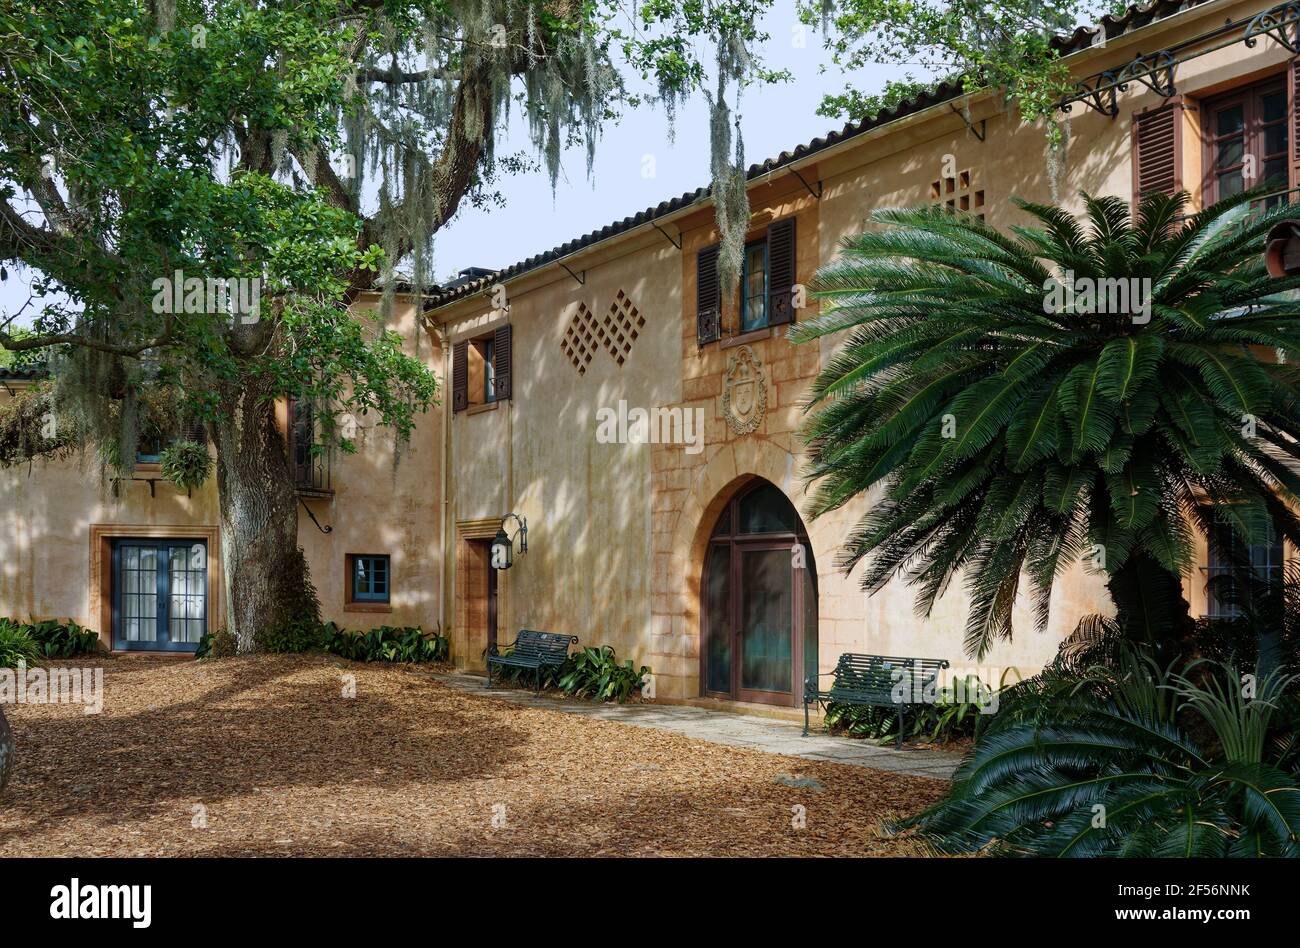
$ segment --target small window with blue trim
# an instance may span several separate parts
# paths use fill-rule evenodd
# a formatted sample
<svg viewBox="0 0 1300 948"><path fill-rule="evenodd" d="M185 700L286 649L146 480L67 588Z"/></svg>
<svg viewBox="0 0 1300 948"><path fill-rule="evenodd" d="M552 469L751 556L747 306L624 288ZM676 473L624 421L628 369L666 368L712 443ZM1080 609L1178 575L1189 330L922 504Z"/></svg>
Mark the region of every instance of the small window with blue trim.
<svg viewBox="0 0 1300 948"><path fill-rule="evenodd" d="M353 555L351 559L350 581L351 585L351 600L360 603L389 603L391 586L390 559L389 555Z"/></svg>
<svg viewBox="0 0 1300 948"><path fill-rule="evenodd" d="M763 328L768 325L768 243L765 239L747 245L744 252L742 279L741 285L742 297L741 315L742 319L741 332Z"/></svg>

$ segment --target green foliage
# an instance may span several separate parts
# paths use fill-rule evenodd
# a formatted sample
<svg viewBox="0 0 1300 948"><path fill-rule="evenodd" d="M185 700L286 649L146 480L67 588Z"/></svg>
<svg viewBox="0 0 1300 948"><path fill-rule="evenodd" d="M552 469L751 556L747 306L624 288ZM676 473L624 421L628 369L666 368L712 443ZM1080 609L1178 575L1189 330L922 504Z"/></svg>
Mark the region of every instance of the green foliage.
<svg viewBox="0 0 1300 948"><path fill-rule="evenodd" d="M256 647L258 651L280 654L285 653L300 653L325 649L327 638L326 627L316 620L303 618L285 623L274 629L264 631L256 636Z"/></svg>
<svg viewBox="0 0 1300 948"><path fill-rule="evenodd" d="M31 626L22 625L7 619L0 619L0 667L11 668L15 667L21 662L28 665L33 665L41 661L42 655L40 646L30 633Z"/></svg>
<svg viewBox="0 0 1300 948"><path fill-rule="evenodd" d="M161 472L167 480L179 489L188 491L202 486L211 474L213 464L211 456L206 445L187 440L177 442L164 448L161 454Z"/></svg>
<svg viewBox="0 0 1300 948"><path fill-rule="evenodd" d="M841 0L833 5L825 0L802 0L799 14L805 24L825 26L826 42L834 62L849 76L878 63L898 63L962 83L968 93L987 87L1015 97L1022 118L1028 122L1046 118L1057 138L1056 102L1072 87L1070 72L1052 43L1053 36L1071 34L1076 26L1095 22L1102 14L1122 11L1125 4L1114 0L1005 0L996 4L975 0L927 0L901 4L890 0ZM909 70L901 79L890 79L879 93L866 93L850 85L841 92L825 95L818 114L859 120L891 107L928 87Z"/></svg>
<svg viewBox="0 0 1300 948"><path fill-rule="evenodd" d="M639 695L651 668L644 666L635 671L631 658L619 664L612 646L584 647L568 657L564 666L558 673L558 687L569 695L603 702L614 701L621 703Z"/></svg>
<svg viewBox="0 0 1300 948"><path fill-rule="evenodd" d="M331 622L323 626L324 647L326 651L354 661L371 662L379 661L408 663L427 662L445 662L450 658L450 640L438 634L427 634L419 627L398 627L382 626L364 633L343 629Z"/></svg>
<svg viewBox="0 0 1300 948"><path fill-rule="evenodd" d="M898 825L914 829L940 853L984 852L1011 856L1300 856L1300 744L1295 737L1300 711L1293 680L1274 673L1254 682L1255 692L1247 693L1237 667L1205 662L1162 668L1146 655L1125 648L1115 669L1096 667L1083 677L1050 669L1043 679L1012 688L1023 693L1004 707L958 768L950 794L936 806Z"/></svg>
<svg viewBox="0 0 1300 948"><path fill-rule="evenodd" d="M59 458L70 456L77 443L76 433L71 425L57 415L48 383L39 382L15 392L13 397L0 400L0 467L29 462L36 457Z"/></svg>
<svg viewBox="0 0 1300 948"><path fill-rule="evenodd" d="M984 687L975 675L967 675L959 695L957 686L950 684L941 688L934 703L910 706L906 710L904 739L923 743L950 742L975 738L981 733L992 713L983 713L983 705L987 705L990 712L996 709L992 690ZM825 722L829 729L882 744L894 742L898 736L899 713L896 708L865 705L851 705L832 702L826 707Z"/></svg>
<svg viewBox="0 0 1300 948"><path fill-rule="evenodd" d="M34 623L23 623L11 618L0 617L0 638L9 643L15 657L22 653L28 641L32 644L36 659L68 658L98 652L100 647L99 639L96 633L71 620L64 622L52 619L44 620ZM27 657L29 664L34 660ZM0 644L0 651L6 647Z"/></svg>
<svg viewBox="0 0 1300 948"><path fill-rule="evenodd" d="M225 658L234 656L237 652L237 639L228 629L222 628L215 630L210 630L204 633L198 644L195 655L196 659L217 658Z"/></svg>
<svg viewBox="0 0 1300 948"><path fill-rule="evenodd" d="M1019 202L1037 225L1002 233L973 218L932 209L876 211L876 228L847 240L842 255L820 269L813 285L823 310L790 334L801 342L841 333L845 340L814 382L806 436L813 461L806 474L818 483L811 513L823 515L880 486L885 492L847 540L843 566L864 562L863 587L875 592L896 576L918 587L917 610L926 615L959 574L971 593L966 648L979 656L1011 632L1011 612L1025 578L1039 628L1046 627L1052 582L1080 559L1105 573L1128 633L1146 640L1174 639L1191 623L1180 580L1195 567L1195 531L1207 533L1218 515L1244 544L1261 543L1271 528L1293 543L1299 541L1300 371L1292 358L1268 363L1257 352L1300 352L1300 277L1274 281L1266 275L1260 249L1270 228L1291 212L1285 206L1265 212L1251 210L1256 194L1239 195L1183 219L1187 196L1148 195L1133 218L1124 200L1085 197L1082 221L1055 207ZM1138 288L1126 308L1061 291L1069 280ZM1146 287L1149 309L1133 306Z"/></svg>

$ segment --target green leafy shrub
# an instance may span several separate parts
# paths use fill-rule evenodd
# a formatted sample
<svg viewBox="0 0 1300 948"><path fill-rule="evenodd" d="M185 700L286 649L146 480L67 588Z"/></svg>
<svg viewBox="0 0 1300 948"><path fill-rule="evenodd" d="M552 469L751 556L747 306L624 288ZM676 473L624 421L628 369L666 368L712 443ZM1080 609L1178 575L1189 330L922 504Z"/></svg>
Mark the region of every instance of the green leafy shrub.
<svg viewBox="0 0 1300 948"><path fill-rule="evenodd" d="M6 632L10 639L16 641L20 633L34 644L38 658L66 658L99 651L99 639L94 631L82 627L74 621L61 622L53 619L45 620L35 623L23 623L12 618L0 617L0 632Z"/></svg>
<svg viewBox="0 0 1300 948"><path fill-rule="evenodd" d="M634 696L639 695L646 679L652 671L646 665L635 671L631 659L619 663L611 646L583 648L569 657L558 675L557 686L569 695L600 701L615 701L622 703Z"/></svg>
<svg viewBox="0 0 1300 948"><path fill-rule="evenodd" d="M201 638L195 653L196 659L213 658L222 658L234 656L237 652L237 642L235 636L226 629L222 628L214 631L207 631Z"/></svg>
<svg viewBox="0 0 1300 948"><path fill-rule="evenodd" d="M45 620L29 627L32 636L38 644L44 657L49 658L64 658L96 653L100 646L98 635L92 630L82 627L74 621L69 620L65 623L54 620Z"/></svg>
<svg viewBox="0 0 1300 948"><path fill-rule="evenodd" d="M22 625L8 619L0 618L0 667L11 668L16 667L20 661L29 665L38 663L42 657L40 646L30 633L31 626Z"/></svg>
<svg viewBox="0 0 1300 948"><path fill-rule="evenodd" d="M382 626L366 632L353 631L341 628L333 623L326 623L321 628L325 651L353 661L371 662L378 661L409 663L447 661L450 653L450 643L446 637L436 634L428 635L419 627L399 627Z"/></svg>
<svg viewBox="0 0 1300 948"><path fill-rule="evenodd" d="M326 645L326 627L320 623L307 619L300 619L283 625L276 629L265 630L257 636L257 647L259 651L279 654L298 653L323 650Z"/></svg>
<svg viewBox="0 0 1300 948"><path fill-rule="evenodd" d="M188 491L202 486L209 478L213 465L213 460L206 446L193 441L184 440L172 443L162 450L160 458L160 466L163 477L179 489Z"/></svg>
<svg viewBox="0 0 1300 948"><path fill-rule="evenodd" d="M975 696L992 695L992 691L973 675L967 675L963 683L962 695L953 684L940 688L935 703L907 707L904 716L904 739L926 743L949 742L976 738L992 715L987 713ZM899 714L897 708L845 704L832 702L826 707L825 722L830 730L884 744L896 742L898 735Z"/></svg>
<svg viewBox="0 0 1300 948"><path fill-rule="evenodd" d="M1097 666L1082 676L1057 669L1019 685L958 768L950 794L935 806L894 826L894 830L913 829L938 852L1026 856L1236 857L1251 856L1300 857L1300 702L1294 693L1294 680L1275 671L1256 682L1254 696L1247 694L1236 666L1202 660L1162 667L1146 654L1126 645L1115 668Z"/></svg>

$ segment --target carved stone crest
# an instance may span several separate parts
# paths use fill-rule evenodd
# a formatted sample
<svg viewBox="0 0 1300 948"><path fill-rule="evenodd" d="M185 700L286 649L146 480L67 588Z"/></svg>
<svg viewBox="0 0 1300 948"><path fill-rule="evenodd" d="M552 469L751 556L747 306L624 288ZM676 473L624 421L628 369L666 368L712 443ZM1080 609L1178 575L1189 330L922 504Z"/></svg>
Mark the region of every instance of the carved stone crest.
<svg viewBox="0 0 1300 948"><path fill-rule="evenodd" d="M763 420L767 408L766 382L761 369L761 364L750 346L740 346L729 356L722 397L722 413L730 428L737 436L753 432Z"/></svg>

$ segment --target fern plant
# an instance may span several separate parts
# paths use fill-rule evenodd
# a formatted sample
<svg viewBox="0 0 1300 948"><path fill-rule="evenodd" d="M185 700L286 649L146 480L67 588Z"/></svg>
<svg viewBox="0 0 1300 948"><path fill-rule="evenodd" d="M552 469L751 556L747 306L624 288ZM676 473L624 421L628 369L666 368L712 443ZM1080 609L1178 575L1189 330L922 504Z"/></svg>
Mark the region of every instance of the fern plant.
<svg viewBox="0 0 1300 948"><path fill-rule="evenodd" d="M809 479L818 482L811 513L819 517L879 488L884 492L846 541L841 566L865 563L863 585L873 592L897 577L917 587L917 610L925 616L960 573L972 598L965 639L968 653L982 656L998 638L1010 636L1012 607L1026 577L1039 627L1045 626L1053 579L1080 559L1104 573L1122 625L1134 637L1158 643L1180 643L1193 626L1180 578L1195 565L1195 532L1209 533L1216 511L1244 543L1260 542L1271 528L1294 544L1300 539L1300 365L1270 355L1300 352L1300 299L1300 276L1271 281L1261 260L1265 234L1291 210L1254 211L1247 192L1183 218L1188 196L1149 195L1135 213L1121 199L1085 197L1082 221L1058 207L1018 201L1034 224L1003 233L972 217L935 210L881 210L872 215L877 228L847 239L840 256L819 271L813 283L823 311L791 333L798 342L846 332L841 347L815 381L808 408ZM1150 294L1142 311L1100 312L1081 295L1054 292L1069 277L1100 288L1113 279Z"/></svg>
<svg viewBox="0 0 1300 948"><path fill-rule="evenodd" d="M163 477L179 489L188 491L202 486L209 478L213 465L213 460L206 446L193 441L183 440L174 443L163 449L160 459L161 472Z"/></svg>

